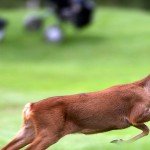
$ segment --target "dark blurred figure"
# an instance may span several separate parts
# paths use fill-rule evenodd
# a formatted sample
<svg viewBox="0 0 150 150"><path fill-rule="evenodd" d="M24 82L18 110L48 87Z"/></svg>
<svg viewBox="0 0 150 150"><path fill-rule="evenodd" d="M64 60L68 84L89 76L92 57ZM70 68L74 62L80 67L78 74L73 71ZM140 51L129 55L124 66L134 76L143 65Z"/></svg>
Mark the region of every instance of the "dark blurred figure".
<svg viewBox="0 0 150 150"><path fill-rule="evenodd" d="M45 37L47 41L53 42L57 42L62 41L63 37L64 37L63 32L61 26L62 23L67 21L68 22L69 22L77 28L81 28L85 27L90 24L92 20L92 16L94 9L94 2L91 0L46 0L52 9L50 9L54 11L48 11L48 14L46 18L51 16L51 14L56 15L57 22L53 25L48 27L45 31ZM25 21L25 28L29 31L38 31L43 25L43 23L45 19L45 17L40 17L31 15L27 17ZM29 0L32 1L34 0Z"/></svg>
<svg viewBox="0 0 150 150"><path fill-rule="evenodd" d="M94 4L93 1L87 0L49 0L52 5L53 9L54 7L55 12L60 20L63 21L69 21L75 25L75 27L80 28L84 27L90 24L91 20L92 20L92 16L94 8Z"/></svg>
<svg viewBox="0 0 150 150"><path fill-rule="evenodd" d="M44 18L37 16L30 16L25 19L25 24L24 22L26 30L31 31L36 31L40 30L43 26L44 22Z"/></svg>
<svg viewBox="0 0 150 150"><path fill-rule="evenodd" d="M0 41L2 41L4 39L5 35L5 30L7 23L8 22L4 19L0 18Z"/></svg>
<svg viewBox="0 0 150 150"><path fill-rule="evenodd" d="M56 15L58 22L58 24L54 26L51 26L46 29L45 36L47 40L47 41L54 42L58 42L62 40L64 36L62 30L61 31L61 26L60 24L66 21L70 22L71 23L77 28L81 28L85 27L91 23L93 11L94 9L94 5L93 1L89 0L48 0L51 5L50 5Z"/></svg>

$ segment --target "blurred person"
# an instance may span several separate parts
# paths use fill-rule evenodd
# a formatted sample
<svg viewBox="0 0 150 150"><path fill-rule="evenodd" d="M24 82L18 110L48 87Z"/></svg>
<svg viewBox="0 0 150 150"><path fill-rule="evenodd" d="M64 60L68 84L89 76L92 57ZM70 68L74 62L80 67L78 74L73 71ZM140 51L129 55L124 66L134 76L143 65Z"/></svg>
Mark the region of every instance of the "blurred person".
<svg viewBox="0 0 150 150"><path fill-rule="evenodd" d="M0 41L2 41L4 39L5 35L5 30L7 23L5 19L0 18Z"/></svg>
<svg viewBox="0 0 150 150"><path fill-rule="evenodd" d="M55 24L50 26L46 28L45 33L45 37L47 41L52 42L57 42L62 41L63 37L64 37L63 32L61 27L62 23L67 22L69 22L74 26L79 29L79 28L83 28L87 26L91 23L92 19L92 16L94 8L94 4L92 0L46 0L47 3L48 1L48 6L50 5L49 9L50 8L51 8L46 14L41 17L40 17L36 15L29 15L26 19L24 25L25 23L25 28L29 31L36 31L42 28L44 19L50 17L50 15L56 15L56 20L57 20Z"/></svg>
<svg viewBox="0 0 150 150"><path fill-rule="evenodd" d="M30 15L26 17L24 23L24 25L27 31L36 31L40 30L43 26L44 22L44 18L36 15Z"/></svg>
<svg viewBox="0 0 150 150"><path fill-rule="evenodd" d="M52 5L57 16L60 21L70 21L75 27L79 28L87 26L91 22L92 18L92 17L94 6L93 2L89 0L49 0L49 1Z"/></svg>
<svg viewBox="0 0 150 150"><path fill-rule="evenodd" d="M93 1L89 0L48 0L48 2L52 5L50 5L56 15L56 17L58 21L57 25L53 26L51 26L46 29L45 36L48 41L57 42L61 41L64 36L62 35L61 26L62 23L67 21L69 22L77 28L81 28L85 27L91 23L93 11L94 9L94 5Z"/></svg>
<svg viewBox="0 0 150 150"><path fill-rule="evenodd" d="M26 3L27 8L33 8L31 9L35 8L39 8L40 6L40 0L27 0Z"/></svg>

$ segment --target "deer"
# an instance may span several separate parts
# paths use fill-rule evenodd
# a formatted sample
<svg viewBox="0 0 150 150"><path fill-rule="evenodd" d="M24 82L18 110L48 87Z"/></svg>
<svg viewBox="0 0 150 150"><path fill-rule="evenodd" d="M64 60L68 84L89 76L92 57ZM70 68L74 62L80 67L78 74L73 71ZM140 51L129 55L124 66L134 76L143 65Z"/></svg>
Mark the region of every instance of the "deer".
<svg viewBox="0 0 150 150"><path fill-rule="evenodd" d="M31 103L26 104L23 110L23 123L22 127L12 141L5 146L2 150L18 150L25 147L25 150L44 150L48 148L57 142L62 138L67 135L77 133L81 133L86 135L105 132L113 130L119 130L127 128L131 126L136 128L142 131L142 133L128 140L113 140L112 143L129 143L134 142L139 139L149 134L149 128L144 124L150 120L150 75L145 78L141 80L131 83L114 86L97 92L94 92L72 95L51 97L37 102Z"/></svg>

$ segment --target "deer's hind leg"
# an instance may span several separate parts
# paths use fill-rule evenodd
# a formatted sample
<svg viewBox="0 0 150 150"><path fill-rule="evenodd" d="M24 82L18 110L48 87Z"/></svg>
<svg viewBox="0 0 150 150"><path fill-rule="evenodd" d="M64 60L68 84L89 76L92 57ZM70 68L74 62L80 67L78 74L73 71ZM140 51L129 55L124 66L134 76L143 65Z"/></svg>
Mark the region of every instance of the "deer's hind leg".
<svg viewBox="0 0 150 150"><path fill-rule="evenodd" d="M35 135L34 128L30 125L23 125L23 126L19 132L17 134L12 141L7 144L4 148L1 149L3 150L18 150L22 148L27 145L33 141Z"/></svg>
<svg viewBox="0 0 150 150"><path fill-rule="evenodd" d="M23 112L24 122L22 128L20 130L11 142L10 142L3 148L1 149L4 150L18 150L22 148L30 143L34 140L35 136L35 129L33 125L33 123L30 117L30 114L31 104L27 104L24 109Z"/></svg>
<svg viewBox="0 0 150 150"><path fill-rule="evenodd" d="M50 133L45 130L41 131L40 133L38 133L36 137L31 144L30 143L26 149L27 150L44 150L48 148L50 146L56 143L61 137L59 135L55 134L48 134Z"/></svg>
<svg viewBox="0 0 150 150"><path fill-rule="evenodd" d="M76 133L79 129L79 127L77 127L74 123L70 122L65 122L67 123L63 124L63 119L62 121L62 125L60 125L60 124L56 122L54 127L50 126L50 125L45 128L40 128L38 125L37 129L38 129L36 133L36 136L32 143L28 145L29 146L25 149L28 150L44 150L48 148L50 146L54 144L59 141L60 138L64 137L64 136L72 133Z"/></svg>
<svg viewBox="0 0 150 150"><path fill-rule="evenodd" d="M38 116L40 117L36 118L35 116L34 125L36 130L36 134L34 140L27 146L26 150L44 150L48 148L50 146L57 142L63 135L61 134L63 127L63 119L58 117L48 120L47 121L48 114L47 117ZM57 119L61 121L62 124L59 124L57 121Z"/></svg>

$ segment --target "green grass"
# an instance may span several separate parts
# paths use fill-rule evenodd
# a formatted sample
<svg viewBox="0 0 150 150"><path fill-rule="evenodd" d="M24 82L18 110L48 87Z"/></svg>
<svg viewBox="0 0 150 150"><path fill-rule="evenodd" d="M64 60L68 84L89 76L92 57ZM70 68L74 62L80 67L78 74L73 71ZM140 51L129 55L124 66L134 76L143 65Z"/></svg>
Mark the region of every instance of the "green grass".
<svg viewBox="0 0 150 150"><path fill-rule="evenodd" d="M26 33L22 27L22 23L27 11L23 10L0 10L0 16L6 17L10 23L7 29L7 37L0 45L0 119L0 147L7 143L14 135L21 125L21 111L24 104L30 101L35 101L49 96L69 94L99 90L116 84L130 82L142 78L150 73L150 16L148 12L136 10L130 10L115 8L101 8L95 12L96 14L93 25L84 30L80 31L75 30L69 24L65 25L67 29L66 33L67 37L62 43L56 44L46 43L43 39L42 31L35 33ZM127 139L140 132L133 128L120 131L116 131L95 135L86 136L82 135L74 135L68 136L60 140L57 144L52 147L52 150L118 150L127 149L146 150L150 149L149 136L133 144L127 145L118 145L108 144L111 140L119 138ZM52 21L48 20L45 25Z"/></svg>

